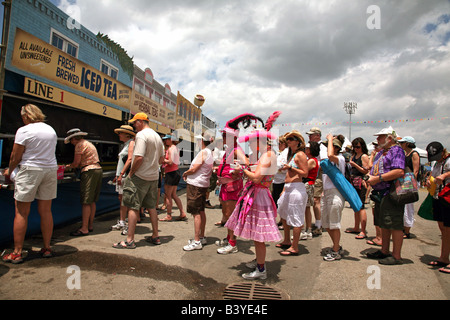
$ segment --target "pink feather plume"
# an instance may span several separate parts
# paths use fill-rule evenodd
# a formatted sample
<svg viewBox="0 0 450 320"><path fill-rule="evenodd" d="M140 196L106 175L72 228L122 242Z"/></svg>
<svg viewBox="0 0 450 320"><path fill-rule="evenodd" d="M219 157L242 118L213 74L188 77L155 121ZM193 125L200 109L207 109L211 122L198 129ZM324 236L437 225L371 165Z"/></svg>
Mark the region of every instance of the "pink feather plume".
<svg viewBox="0 0 450 320"><path fill-rule="evenodd" d="M269 131L270 131L278 117L282 114L281 113L280 111L275 111L268 119L266 122L265 127L266 130Z"/></svg>

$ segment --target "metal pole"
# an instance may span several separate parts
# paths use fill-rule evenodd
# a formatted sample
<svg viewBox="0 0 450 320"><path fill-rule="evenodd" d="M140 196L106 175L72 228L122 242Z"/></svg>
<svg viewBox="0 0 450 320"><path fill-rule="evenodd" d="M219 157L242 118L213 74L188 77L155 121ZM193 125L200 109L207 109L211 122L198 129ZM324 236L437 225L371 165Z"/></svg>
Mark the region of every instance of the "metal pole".
<svg viewBox="0 0 450 320"><path fill-rule="evenodd" d="M357 103L355 102L347 102L349 103L344 103L344 110L345 110L348 115L349 113L350 118L349 125L349 140L352 141L351 138L351 123L352 125L351 118L352 114L355 114L357 107Z"/></svg>

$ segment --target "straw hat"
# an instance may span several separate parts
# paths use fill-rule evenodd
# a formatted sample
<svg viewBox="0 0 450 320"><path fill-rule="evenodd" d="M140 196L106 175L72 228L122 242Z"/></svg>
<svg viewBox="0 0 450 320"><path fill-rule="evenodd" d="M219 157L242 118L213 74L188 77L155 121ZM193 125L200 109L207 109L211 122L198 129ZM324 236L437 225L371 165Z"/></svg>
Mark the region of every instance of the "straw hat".
<svg viewBox="0 0 450 320"><path fill-rule="evenodd" d="M85 132L83 132L79 129L77 128L73 128L75 129L72 129L67 132L67 136L64 141L65 144L69 144L71 139L78 136L86 136L89 134Z"/></svg>
<svg viewBox="0 0 450 320"><path fill-rule="evenodd" d="M291 137L293 137L296 138L299 142L304 141L304 139L302 135L299 131L295 130L292 131L288 133L284 136L286 140L287 139Z"/></svg>
<svg viewBox="0 0 450 320"><path fill-rule="evenodd" d="M123 133L128 134L134 137L137 134L134 131L133 127L132 127L128 125L122 125L121 127L114 130L114 131L116 134Z"/></svg>

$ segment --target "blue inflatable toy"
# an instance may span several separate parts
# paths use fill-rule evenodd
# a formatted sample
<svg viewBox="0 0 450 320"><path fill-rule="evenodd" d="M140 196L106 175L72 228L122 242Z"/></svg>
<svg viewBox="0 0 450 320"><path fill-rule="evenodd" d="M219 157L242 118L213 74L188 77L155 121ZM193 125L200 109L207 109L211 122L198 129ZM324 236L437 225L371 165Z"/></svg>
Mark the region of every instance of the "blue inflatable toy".
<svg viewBox="0 0 450 320"><path fill-rule="evenodd" d="M354 211L357 212L361 210L363 206L363 204L356 190L337 167L332 163L331 163L329 159L325 159L320 162L320 165L324 173L331 179L335 186L339 191L345 199L347 201L348 201Z"/></svg>

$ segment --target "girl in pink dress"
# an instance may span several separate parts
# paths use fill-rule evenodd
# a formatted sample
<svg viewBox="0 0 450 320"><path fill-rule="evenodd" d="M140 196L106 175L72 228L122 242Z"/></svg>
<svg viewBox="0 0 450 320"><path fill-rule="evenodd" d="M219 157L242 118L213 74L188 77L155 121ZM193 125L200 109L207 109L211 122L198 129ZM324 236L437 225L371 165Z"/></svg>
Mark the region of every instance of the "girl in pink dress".
<svg viewBox="0 0 450 320"><path fill-rule="evenodd" d="M246 136L239 139L239 142L249 142L250 148L254 154L261 154L256 167L252 166L253 171L246 167L240 167L247 178L247 182L232 214L225 226L234 232L235 236L254 241L256 254L256 259L246 265L249 267L254 268L253 272L243 274L242 277L246 279L266 279L267 275L265 265L266 249L265 242L277 242L281 239L276 220L277 210L269 188L274 175L277 171L277 158L276 153L272 151L267 139L276 140L276 136L268 131L280 113L276 112L269 120L265 127L266 130L257 130Z"/></svg>

